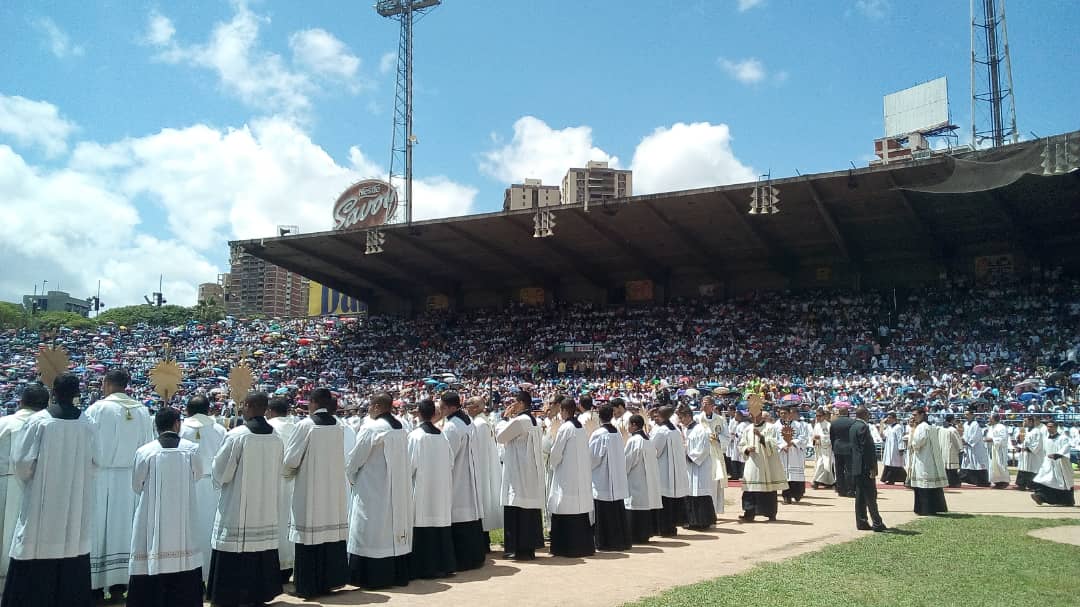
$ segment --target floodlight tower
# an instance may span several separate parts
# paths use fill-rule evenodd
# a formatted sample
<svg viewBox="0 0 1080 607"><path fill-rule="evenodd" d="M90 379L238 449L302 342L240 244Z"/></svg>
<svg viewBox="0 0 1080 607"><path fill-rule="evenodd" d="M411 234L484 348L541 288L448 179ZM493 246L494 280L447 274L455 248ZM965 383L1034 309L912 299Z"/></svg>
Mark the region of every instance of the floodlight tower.
<svg viewBox="0 0 1080 607"><path fill-rule="evenodd" d="M378 0L375 6L376 12L381 16L397 20L400 24L399 47L397 57L397 80L395 97L394 126L389 176L391 184L396 177L404 180L405 186L403 205L406 213L405 222L411 225L413 205L412 190L412 159L413 147L417 140L412 131L413 116L413 27L415 16L441 4L441 0Z"/></svg>
<svg viewBox="0 0 1080 607"><path fill-rule="evenodd" d="M989 141L992 147L1003 146L1007 138L1011 144L1020 140L1016 122L1011 64L1006 25L1004 0L971 0L970 6L971 24L971 112L972 146L977 147L981 141ZM975 113L978 105L988 114L989 125L979 129Z"/></svg>

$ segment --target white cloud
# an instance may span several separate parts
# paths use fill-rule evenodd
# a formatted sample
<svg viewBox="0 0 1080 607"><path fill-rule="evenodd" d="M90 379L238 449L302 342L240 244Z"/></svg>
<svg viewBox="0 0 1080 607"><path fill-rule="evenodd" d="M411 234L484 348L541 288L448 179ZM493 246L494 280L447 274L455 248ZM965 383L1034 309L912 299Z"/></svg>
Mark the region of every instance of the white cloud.
<svg viewBox="0 0 1080 607"><path fill-rule="evenodd" d="M58 108L50 103L32 100L17 96L6 96L0 92L0 135L8 136L21 145L40 146L48 156L57 156L66 150L68 137L77 129L74 124L61 117Z"/></svg>
<svg viewBox="0 0 1080 607"><path fill-rule="evenodd" d="M690 123L677 123L670 127L660 127L642 139L635 150L632 163L634 195L698 188L753 181L756 173L736 157L732 149L730 129L726 124L713 125L707 122Z"/></svg>
<svg viewBox="0 0 1080 607"><path fill-rule="evenodd" d="M737 7L739 12L744 12L749 10L762 4L765 0L738 0Z"/></svg>
<svg viewBox="0 0 1080 607"><path fill-rule="evenodd" d="M311 70L312 72L334 78L350 81L356 77L361 63L360 59L351 53L342 41L323 29L316 28L295 32L289 37L289 44L294 54L295 61Z"/></svg>
<svg viewBox="0 0 1080 607"><path fill-rule="evenodd" d="M877 20L885 17L891 8L889 0L855 0L855 8L866 17Z"/></svg>
<svg viewBox="0 0 1080 607"><path fill-rule="evenodd" d="M390 73L395 67L397 63L397 52L387 52L382 55L379 62L379 72L384 75Z"/></svg>
<svg viewBox="0 0 1080 607"><path fill-rule="evenodd" d="M759 60L755 58L749 58L741 60L732 60L722 57L718 59L719 66L732 77L742 83L752 85L757 84L765 80L767 76L767 72L763 63Z"/></svg>
<svg viewBox="0 0 1080 607"><path fill-rule="evenodd" d="M355 92L361 88L357 79L361 61L338 39L320 28L295 32L289 39L296 66L291 68L280 55L263 49L259 39L261 25L269 22L269 18L256 14L248 8L245 2L238 0L235 4L235 13L229 21L217 23L204 44L184 44L176 40L173 24L168 18L156 13L151 13L144 39L158 51L156 58L167 63L188 65L212 70L216 73L223 89L250 107L303 120L309 116L312 96L327 88L319 86L326 81L337 82L348 81L350 91Z"/></svg>
<svg viewBox="0 0 1080 607"><path fill-rule="evenodd" d="M583 166L588 160L607 161L611 167L619 167L618 158L593 145L591 128L587 126L569 127L555 130L541 120L532 116L525 116L515 121L513 138L510 142L483 154L479 164L481 172L506 183L518 183L525 178L540 178L545 184L560 184L569 168ZM498 143L498 137L493 134L493 141Z"/></svg>
<svg viewBox="0 0 1080 607"><path fill-rule="evenodd" d="M107 143L87 141L77 143L66 165L55 170L33 166L9 147L0 145L0 187L11 219L0 225L0 256L11 269L0 274L0 299L15 299L44 278L81 297L90 293L102 279L102 297L111 306L136 303L155 286L158 273L166 274L166 297L173 303L193 304L198 283L213 280L222 269L214 260L223 260L226 240L274 236L277 224L297 224L305 232L330 229L332 203L347 185L365 176L384 177L385 171L353 147L347 164L340 165L293 122L284 118L266 118L232 129L219 129L200 124ZM416 219L465 214L472 211L477 190L442 177L424 177L414 181ZM160 217L164 225L148 225Z"/></svg>
<svg viewBox="0 0 1080 607"><path fill-rule="evenodd" d="M69 56L80 56L84 54L84 50L82 46L72 43L68 35L49 17L45 17L34 21L34 26L44 34L47 45L51 53L58 58L63 59Z"/></svg>

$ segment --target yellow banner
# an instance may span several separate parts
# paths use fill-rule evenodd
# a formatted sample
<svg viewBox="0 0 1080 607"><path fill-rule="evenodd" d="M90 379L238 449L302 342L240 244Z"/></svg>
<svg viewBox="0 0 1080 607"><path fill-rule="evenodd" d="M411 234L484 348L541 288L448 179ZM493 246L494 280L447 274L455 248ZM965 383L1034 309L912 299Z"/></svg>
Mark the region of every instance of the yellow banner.
<svg viewBox="0 0 1080 607"><path fill-rule="evenodd" d="M367 314L367 304L355 298L341 293L314 281L310 281L309 286L308 316L346 315Z"/></svg>

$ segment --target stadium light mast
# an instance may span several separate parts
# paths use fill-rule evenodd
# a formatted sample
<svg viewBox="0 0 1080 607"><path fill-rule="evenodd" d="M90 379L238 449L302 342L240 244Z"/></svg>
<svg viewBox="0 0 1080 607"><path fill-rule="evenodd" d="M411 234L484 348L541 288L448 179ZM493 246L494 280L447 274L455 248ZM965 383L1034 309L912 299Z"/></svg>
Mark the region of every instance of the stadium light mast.
<svg viewBox="0 0 1080 607"><path fill-rule="evenodd" d="M972 146L977 148L982 141L989 141L992 147L998 147L1007 143L1018 143L1019 137L1016 121L1011 63L1007 34L1004 0L971 0L970 6L971 24L971 114ZM976 113L980 105L988 115L989 125L979 129ZM1007 109L1008 118L1004 117Z"/></svg>
<svg viewBox="0 0 1080 607"><path fill-rule="evenodd" d="M380 16L397 20L400 24L399 47L397 57L397 80L395 98L394 123L389 178L391 185L395 177L403 179L405 190L404 197L405 221L407 225L411 225L413 208L412 185L412 162L413 148L417 140L412 130L413 120L413 26L416 15L441 4L441 0L378 0L374 8Z"/></svg>

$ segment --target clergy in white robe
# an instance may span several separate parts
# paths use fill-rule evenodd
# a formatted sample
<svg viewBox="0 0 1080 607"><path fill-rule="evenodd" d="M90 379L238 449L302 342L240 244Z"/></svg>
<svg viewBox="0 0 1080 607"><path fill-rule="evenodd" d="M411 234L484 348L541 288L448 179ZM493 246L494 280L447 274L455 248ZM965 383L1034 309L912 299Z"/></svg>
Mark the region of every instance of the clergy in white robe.
<svg viewBox="0 0 1080 607"><path fill-rule="evenodd" d="M219 493L211 478L212 462L224 441L226 432L225 428L209 416L209 401L205 396L197 395L190 398L186 405L186 417L182 422L179 434L182 439L192 442L198 446L198 454L202 461L202 476L197 480L195 489L196 505L193 534L204 560L202 569L203 581L206 581L209 571L208 562L211 552L211 538Z"/></svg>
<svg viewBox="0 0 1080 607"><path fill-rule="evenodd" d="M407 441L407 432L401 422L391 414L392 398L386 392L375 395L370 405L368 418L358 433L355 447L346 460L346 475L352 484L348 547L351 584L368 589L375 589L407 585L411 578L410 559L412 544L413 513Z"/></svg>
<svg viewBox="0 0 1080 607"><path fill-rule="evenodd" d="M834 486L836 481L834 462L830 437L830 422L826 413L823 409L818 409L816 421L813 428L812 438L815 457L815 464L812 482L813 488Z"/></svg>
<svg viewBox="0 0 1080 607"><path fill-rule="evenodd" d="M16 474L14 454L29 418L46 407L50 398L48 390L43 386L37 383L26 386L20 398L20 408L14 413L0 418L0 591L6 581L8 565L8 555L11 549L11 542L22 501L23 491L22 483Z"/></svg>
<svg viewBox="0 0 1080 607"><path fill-rule="evenodd" d="M309 396L310 415L296 423L293 432L285 443L283 470L286 477L294 477L289 514L288 539L295 547L294 583L297 596L307 599L328 594L348 582L347 545L349 522L346 491L342 480L345 476L344 436L352 432L335 418L336 402L328 388L316 388Z"/></svg>
<svg viewBox="0 0 1080 607"><path fill-rule="evenodd" d="M94 509L93 488L98 452L96 431L74 404L79 392L79 378L68 372L56 378L53 384L54 402L28 419L12 455L16 475L23 484L22 502L12 539L8 574L0 601L0 607L64 607L91 604L90 555Z"/></svg>
<svg viewBox="0 0 1080 607"><path fill-rule="evenodd" d="M630 530L632 542L636 544L647 543L652 535L656 534L656 522L662 511L662 504L660 492L660 482L656 451L653 442L644 430L645 420L641 415L631 415L627 426L631 434L624 447L625 465L627 471L629 496L626 501L626 508L629 513Z"/></svg>
<svg viewBox="0 0 1080 607"><path fill-rule="evenodd" d="M686 452L682 435L669 420L673 414L673 407L663 406L655 410L657 424L651 436L657 453L662 510L658 523L657 534L664 536L676 535L678 526L686 523L685 498L689 492Z"/></svg>
<svg viewBox="0 0 1080 607"><path fill-rule="evenodd" d="M513 402L503 414L503 420L495 428L496 441L503 446L503 460L501 484L501 503L503 507L504 531L504 548L506 558L518 560L534 560L535 549L544 546L541 510L545 502L545 469L542 453L543 429L530 412L531 394L525 390L514 394Z"/></svg>
<svg viewBox="0 0 1080 607"><path fill-rule="evenodd" d="M476 434L477 471L479 476L480 497L482 504L482 524L485 535L484 543L490 552L490 531L503 528L503 509L500 502L501 464L498 444L495 439L495 429L485 410L485 400L481 397L472 397L467 402L467 412L472 419Z"/></svg>
<svg viewBox="0 0 1080 607"><path fill-rule="evenodd" d="M989 454L986 447L984 430L975 418L973 411L969 410L966 414L967 420L964 424L963 437L963 459L960 474L960 478L963 483L986 487L990 486L988 473L989 461Z"/></svg>
<svg viewBox="0 0 1080 607"><path fill-rule="evenodd" d="M810 431L808 426L801 420L795 407L788 405L782 409L780 415L782 421L777 425L778 429L776 437L781 463L784 468L788 486L781 492L785 503L800 502L805 493L805 475L806 449L810 441Z"/></svg>
<svg viewBox="0 0 1080 607"><path fill-rule="evenodd" d="M212 465L212 480L221 490L215 517L207 589L208 598L215 604L238 604L268 602L282 592L278 552L280 528L279 513L284 444L265 418L269 398L264 392L251 392L245 397L241 410L243 423L230 430Z"/></svg>
<svg viewBox="0 0 1080 607"><path fill-rule="evenodd" d="M944 462L946 467L947 486L951 488L959 488L961 484L960 471L962 449L963 451L962 426L952 415L946 415L944 424L939 431Z"/></svg>
<svg viewBox="0 0 1080 607"><path fill-rule="evenodd" d="M610 405L602 405L597 412L601 426L589 437L589 448L591 459L593 502L595 515L593 529L596 549L606 551L626 550L632 547L624 501L628 498L627 475L625 465L625 445L621 435L612 423L614 410Z"/></svg>
<svg viewBox="0 0 1080 607"><path fill-rule="evenodd" d="M198 452L198 445L179 437L180 417L178 410L166 407L157 413L153 421L159 437L136 450L131 482L137 498L132 534L131 555L126 606L131 607L201 607L203 602L203 582L202 569L205 558L194 535L196 527L196 483L203 474L203 461Z"/></svg>
<svg viewBox="0 0 1080 607"><path fill-rule="evenodd" d="M710 429L694 420L692 413L687 405L683 404L678 407L678 418L685 431L685 443L687 478L687 495L684 499L686 512L687 528L695 530L707 529L715 523L716 515L714 503L716 483L713 470L714 464L710 440Z"/></svg>
<svg viewBox="0 0 1080 607"><path fill-rule="evenodd" d="M902 483L906 481L906 469L905 454L906 448L905 437L906 425L899 423L895 412L889 412L885 419L883 435L882 460L883 467L881 477L881 483L891 485L897 482Z"/></svg>
<svg viewBox="0 0 1080 607"><path fill-rule="evenodd" d="M1029 491L1034 489L1033 482L1035 476L1040 469L1045 458L1044 444L1045 428L1032 416L1025 418L1023 429L1018 438L1020 449L1018 460L1018 469L1015 483L1017 489Z"/></svg>
<svg viewBox="0 0 1080 607"><path fill-rule="evenodd" d="M293 577L296 551L295 543L290 539L290 521L295 481L295 476L284 471L280 479L281 487L278 512L279 522L278 557L282 583L286 583ZM271 397L269 402L266 419L284 445L288 445L296 430L297 417L290 415L288 400L282 397ZM348 487L343 474L343 487Z"/></svg>
<svg viewBox="0 0 1080 607"><path fill-rule="evenodd" d="M990 455L989 480L993 487L997 489L1007 488L1011 480L1008 468L1008 463L1010 440L1008 428L1003 424L996 413L990 416L990 422L985 432L985 442Z"/></svg>
<svg viewBox="0 0 1080 607"><path fill-rule="evenodd" d="M586 437L591 436L599 426L601 422L598 417L598 413L594 405L592 397L588 395L583 395L578 400L578 407L581 412L578 416L578 420L584 428Z"/></svg>
<svg viewBox="0 0 1080 607"><path fill-rule="evenodd" d="M732 424L729 430L731 441L729 449L729 456L731 460L731 470L729 474L729 480L741 480L744 472L746 457L744 453L739 449L739 445L743 436L752 429L752 424L747 418L745 413L737 409L735 414L732 420Z"/></svg>
<svg viewBox="0 0 1080 607"><path fill-rule="evenodd" d="M724 492L727 485L727 474L726 455L731 440L728 421L716 408L713 397L708 396L702 399L702 410L696 417L697 422L706 427L709 432L710 448L713 461L713 477L715 481L715 487L713 496L715 513L721 515L724 511Z"/></svg>
<svg viewBox="0 0 1080 607"><path fill-rule="evenodd" d="M451 447L453 462L452 529L457 571L463 571L479 568L484 564L489 546L486 544L482 521L483 509L479 460L481 447L472 420L462 408L460 397L457 392L445 392L440 397L439 407L444 419L443 432Z"/></svg>
<svg viewBox="0 0 1080 607"><path fill-rule="evenodd" d="M786 472L781 462L775 435L764 421L763 417L759 415L754 422L742 435L739 446L740 451L746 459L742 481L743 488L742 499L743 514L739 517L741 521L752 522L757 515L765 516L771 521L775 521L778 507L776 492L788 487Z"/></svg>
<svg viewBox="0 0 1080 607"><path fill-rule="evenodd" d="M552 478L548 493L547 503L551 516L551 537L550 552L553 556L582 557L594 554L595 549L592 531L593 513L591 462L586 431L577 417L573 401L568 399L560 402L560 414L563 420L556 435L549 457L549 466L552 471Z"/></svg>
<svg viewBox="0 0 1080 607"><path fill-rule="evenodd" d="M1047 504L1065 506L1075 506L1074 485L1074 474L1070 460L1071 448L1069 437L1059 431L1055 421L1048 419L1045 423L1045 431L1042 435L1044 457L1039 470L1033 481L1034 491L1032 498L1038 505Z"/></svg>
<svg viewBox="0 0 1080 607"><path fill-rule="evenodd" d="M408 436L408 448L413 510L413 540L411 561L413 576L420 579L429 579L445 577L454 573L456 560L451 523L453 483L452 478L453 459L450 444L443 433L432 422L436 414L436 404L430 399L422 399L417 408L419 424Z"/></svg>
<svg viewBox="0 0 1080 607"><path fill-rule="evenodd" d="M92 587L98 591L108 590L116 598L124 591L128 577L128 565L135 500L131 485L132 467L136 450L154 438L153 424L147 407L124 392L130 379L129 373L121 369L114 369L106 373L103 383L103 392L106 396L86 409L85 416L93 423L98 434L98 446L101 451L98 460L100 469L95 484L96 515L91 560Z"/></svg>
<svg viewBox="0 0 1080 607"><path fill-rule="evenodd" d="M916 409L912 415L912 423L916 424L910 438L909 447L911 451L910 466L907 475L914 494L914 513L921 515L928 515L948 511L943 489L948 484L940 441L940 435L936 428L927 423L925 409Z"/></svg>
<svg viewBox="0 0 1080 607"><path fill-rule="evenodd" d="M625 400L620 397L614 397L609 402L613 409L612 425L617 429L622 436L624 442L629 439L630 433L628 426L629 419L631 415L626 409Z"/></svg>

